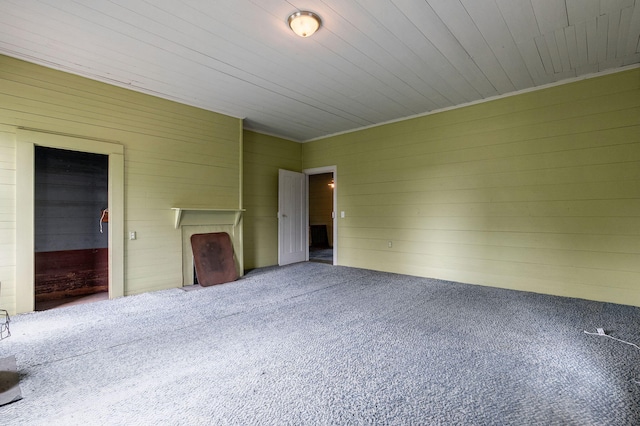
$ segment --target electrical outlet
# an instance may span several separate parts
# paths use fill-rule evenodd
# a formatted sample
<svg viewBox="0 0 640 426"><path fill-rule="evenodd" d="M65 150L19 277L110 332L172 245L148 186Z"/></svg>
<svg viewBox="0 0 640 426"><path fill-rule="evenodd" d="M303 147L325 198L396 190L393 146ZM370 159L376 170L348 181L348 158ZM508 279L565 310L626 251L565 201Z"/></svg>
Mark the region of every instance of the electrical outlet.
<svg viewBox="0 0 640 426"><path fill-rule="evenodd" d="M606 334L603 328L598 328L596 329L599 336L600 334L601 336L606 335Z"/></svg>
<svg viewBox="0 0 640 426"><path fill-rule="evenodd" d="M132 240L136 240L137 236L136 231L131 231L129 234L129 239Z"/></svg>
<svg viewBox="0 0 640 426"><path fill-rule="evenodd" d="M393 246L393 245L392 241L388 241L388 248L392 248Z"/></svg>

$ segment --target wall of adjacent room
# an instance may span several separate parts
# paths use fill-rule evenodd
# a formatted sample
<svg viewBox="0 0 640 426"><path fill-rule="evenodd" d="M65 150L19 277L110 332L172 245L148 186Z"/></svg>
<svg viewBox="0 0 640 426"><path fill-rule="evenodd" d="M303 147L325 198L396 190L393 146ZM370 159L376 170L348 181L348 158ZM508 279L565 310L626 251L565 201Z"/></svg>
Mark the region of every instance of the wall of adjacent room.
<svg viewBox="0 0 640 426"><path fill-rule="evenodd" d="M244 206L246 210L244 214L244 249L245 268L250 269L278 264L278 170L283 169L300 172L302 161L301 157L302 145L288 140L244 130L244 176L243 180L244 192Z"/></svg>
<svg viewBox="0 0 640 426"><path fill-rule="evenodd" d="M35 272L35 286L36 308L37 302L108 291L108 215L104 211L108 205L108 156L39 146L35 150L34 180Z"/></svg>
<svg viewBox="0 0 640 426"><path fill-rule="evenodd" d="M0 55L0 306L14 310L16 289L15 267L16 261L15 236L16 135L18 127L121 144L124 148L125 212L124 232L137 231L137 239L125 242L125 294L132 294L182 285L181 230L174 227L174 213L170 207L206 207L224 209L238 209L240 204L242 143L241 120L98 82Z"/></svg>
<svg viewBox="0 0 640 426"><path fill-rule="evenodd" d="M332 173L323 173L315 175L309 175L308 180L308 204L309 208L308 212L309 216L310 236L309 245L317 246L320 241L320 246L324 245L333 246L333 189L328 185L333 182ZM319 241L314 241L314 237L317 232L321 232L317 236ZM326 238L326 244L323 242Z"/></svg>
<svg viewBox="0 0 640 426"><path fill-rule="evenodd" d="M634 69L548 88L315 141L303 145L303 169L337 164L338 210L346 214L338 221L338 264L485 285L635 305L640 306L640 118L640 69Z"/></svg>

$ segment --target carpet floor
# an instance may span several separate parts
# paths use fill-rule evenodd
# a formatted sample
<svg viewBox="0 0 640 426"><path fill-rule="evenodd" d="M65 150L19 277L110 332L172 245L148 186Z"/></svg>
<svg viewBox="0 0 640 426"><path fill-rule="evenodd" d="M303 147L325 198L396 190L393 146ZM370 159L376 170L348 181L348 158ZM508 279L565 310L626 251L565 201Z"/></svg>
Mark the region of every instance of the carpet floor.
<svg viewBox="0 0 640 426"><path fill-rule="evenodd" d="M12 336L0 342L0 358L15 355L23 399L0 408L1 425L253 425L288 424L553 425L640 425L640 349L609 338L584 334L601 326L610 335L629 342L640 343L640 308L448 282L308 262L294 265L253 270L237 282L189 291L171 289L112 300L14 316L11 325Z"/></svg>

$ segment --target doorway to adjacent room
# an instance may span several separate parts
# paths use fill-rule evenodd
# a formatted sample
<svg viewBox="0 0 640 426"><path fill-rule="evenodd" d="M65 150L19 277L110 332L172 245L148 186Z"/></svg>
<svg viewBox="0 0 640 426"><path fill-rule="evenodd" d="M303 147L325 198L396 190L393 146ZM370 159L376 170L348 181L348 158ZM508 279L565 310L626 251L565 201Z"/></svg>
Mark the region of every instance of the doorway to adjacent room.
<svg viewBox="0 0 640 426"><path fill-rule="evenodd" d="M16 242L16 283L16 313L30 312L35 310L36 233L35 226L36 221L35 168L36 147L45 147L78 152L105 155L108 159L108 226L103 226L103 233L107 234L108 248L108 298L114 298L124 296L124 147L120 144L107 141L27 129L16 129L16 234L21 236ZM100 222L105 219L102 214L103 206L100 206L98 213L95 217L94 225L97 229Z"/></svg>
<svg viewBox="0 0 640 426"><path fill-rule="evenodd" d="M303 170L307 177L308 247L308 260L312 261L337 265L337 252L338 248L337 231L337 166L328 166Z"/></svg>
<svg viewBox="0 0 640 426"><path fill-rule="evenodd" d="M108 263L108 155L36 146L35 151L34 199L35 251L35 310L45 310L60 306L108 299L109 270Z"/></svg>
<svg viewBox="0 0 640 426"><path fill-rule="evenodd" d="M323 173L308 175L308 193L309 239L309 261L333 264L333 192L335 187L335 183L333 173Z"/></svg>
<svg viewBox="0 0 640 426"><path fill-rule="evenodd" d="M283 265L310 260L319 261L336 265L338 245L337 236L337 169L335 165L303 170L302 173L286 170L279 170L278 197L278 265ZM319 178L313 177L321 174ZM310 191L310 185L314 187ZM322 185L327 187L320 189Z"/></svg>

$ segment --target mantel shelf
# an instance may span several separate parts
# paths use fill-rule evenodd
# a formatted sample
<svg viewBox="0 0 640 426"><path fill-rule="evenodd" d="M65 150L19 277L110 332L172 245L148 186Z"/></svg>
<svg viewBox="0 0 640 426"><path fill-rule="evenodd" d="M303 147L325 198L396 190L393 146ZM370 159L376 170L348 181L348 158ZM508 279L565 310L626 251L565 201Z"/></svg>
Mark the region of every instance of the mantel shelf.
<svg viewBox="0 0 640 426"><path fill-rule="evenodd" d="M247 210L243 209L221 209L198 207L173 207L172 209L175 213L175 228L178 229L182 220L183 213L191 211L194 212L206 212L216 214L233 214L233 222L231 223L235 228L239 222L243 212Z"/></svg>

